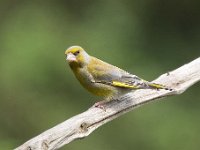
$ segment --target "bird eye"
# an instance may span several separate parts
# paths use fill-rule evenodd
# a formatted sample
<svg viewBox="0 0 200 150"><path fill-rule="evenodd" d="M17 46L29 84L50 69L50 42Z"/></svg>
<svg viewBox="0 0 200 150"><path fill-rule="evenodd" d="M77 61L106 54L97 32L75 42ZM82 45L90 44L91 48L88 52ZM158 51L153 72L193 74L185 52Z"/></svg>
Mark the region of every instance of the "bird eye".
<svg viewBox="0 0 200 150"><path fill-rule="evenodd" d="M73 54L76 56L81 52L79 51L77 51Z"/></svg>

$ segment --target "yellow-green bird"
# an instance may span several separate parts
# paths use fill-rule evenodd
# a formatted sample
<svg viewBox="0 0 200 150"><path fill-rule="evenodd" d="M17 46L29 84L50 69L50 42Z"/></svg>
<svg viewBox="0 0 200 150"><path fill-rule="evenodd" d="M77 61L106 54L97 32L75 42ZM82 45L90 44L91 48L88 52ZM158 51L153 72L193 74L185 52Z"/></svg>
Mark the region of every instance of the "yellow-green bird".
<svg viewBox="0 0 200 150"><path fill-rule="evenodd" d="M161 84L152 83L142 79L135 75L129 73L113 65L107 63L99 59L89 55L82 47L78 46L70 46L65 52L67 62L68 61L69 65L73 72L76 77L82 85L84 87L89 91L95 95L100 96L108 100L109 102L109 100L117 98L121 95L131 91L131 90L144 89L159 89L172 90Z"/></svg>

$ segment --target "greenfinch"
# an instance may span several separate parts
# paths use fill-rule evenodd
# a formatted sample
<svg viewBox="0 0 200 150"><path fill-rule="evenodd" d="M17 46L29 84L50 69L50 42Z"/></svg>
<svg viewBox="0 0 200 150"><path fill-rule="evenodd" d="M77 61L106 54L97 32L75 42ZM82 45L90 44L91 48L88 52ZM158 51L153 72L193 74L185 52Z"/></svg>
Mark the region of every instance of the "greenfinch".
<svg viewBox="0 0 200 150"><path fill-rule="evenodd" d="M142 89L159 89L172 90L161 84L152 83L142 79L135 75L129 73L117 67L107 63L99 59L89 55L82 47L78 46L70 46L65 52L67 62L68 62L71 69L78 80L81 84L82 86L95 95L100 96L108 100L109 102L109 100L117 98L123 94L127 93L133 90Z"/></svg>

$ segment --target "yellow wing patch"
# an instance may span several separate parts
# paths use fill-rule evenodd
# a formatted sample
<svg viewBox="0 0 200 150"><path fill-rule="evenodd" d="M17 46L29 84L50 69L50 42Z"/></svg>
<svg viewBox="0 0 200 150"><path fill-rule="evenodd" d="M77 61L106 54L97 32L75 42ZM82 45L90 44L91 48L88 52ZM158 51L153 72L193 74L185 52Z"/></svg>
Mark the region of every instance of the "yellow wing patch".
<svg viewBox="0 0 200 150"><path fill-rule="evenodd" d="M153 83L149 83L149 86L159 89L165 89L166 87L160 84Z"/></svg>
<svg viewBox="0 0 200 150"><path fill-rule="evenodd" d="M127 88L138 89L138 87L134 85L132 85L122 82L117 81L113 81L112 84L114 86L120 87L123 88Z"/></svg>

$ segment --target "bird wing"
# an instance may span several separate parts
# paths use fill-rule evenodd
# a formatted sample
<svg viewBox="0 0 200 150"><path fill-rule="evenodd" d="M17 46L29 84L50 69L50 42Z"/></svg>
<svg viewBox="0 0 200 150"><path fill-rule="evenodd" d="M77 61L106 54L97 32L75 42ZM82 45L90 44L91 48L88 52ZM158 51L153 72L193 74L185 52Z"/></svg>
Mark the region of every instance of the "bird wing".
<svg viewBox="0 0 200 150"><path fill-rule="evenodd" d="M117 87L134 89L147 88L148 86L148 82L140 78L135 75L133 75L117 67L104 62L96 58L91 62L91 64L88 68L89 73L93 76L93 82L98 83L109 85Z"/></svg>
<svg viewBox="0 0 200 150"><path fill-rule="evenodd" d="M134 89L147 88L148 86L147 82L140 78L135 75L129 74L125 74L127 75L123 75L117 80L113 80L112 83L113 86L124 88L129 88Z"/></svg>

